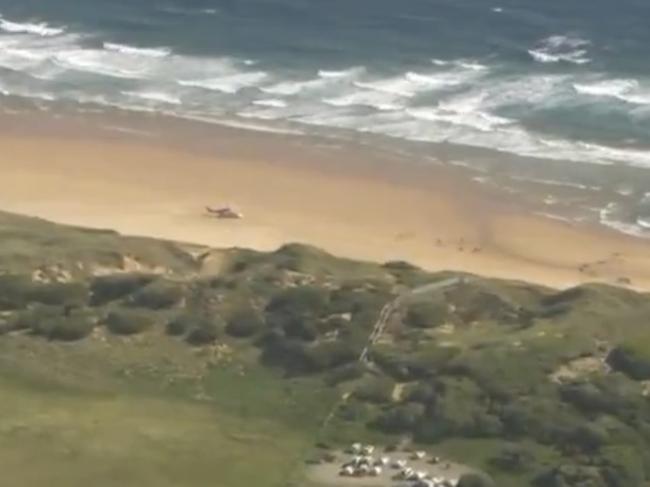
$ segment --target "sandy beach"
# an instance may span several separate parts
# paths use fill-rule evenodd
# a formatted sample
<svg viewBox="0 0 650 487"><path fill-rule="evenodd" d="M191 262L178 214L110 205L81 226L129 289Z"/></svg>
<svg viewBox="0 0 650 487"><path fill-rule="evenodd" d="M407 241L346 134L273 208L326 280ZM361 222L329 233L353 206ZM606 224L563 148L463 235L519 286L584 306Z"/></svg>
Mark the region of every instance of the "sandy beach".
<svg viewBox="0 0 650 487"><path fill-rule="evenodd" d="M266 141L251 131L234 138L218 131L207 150L187 150L177 145L126 137L102 137L87 133L78 136L41 133L22 134L7 132L0 139L0 209L70 224L114 229L123 233L192 242L217 247L237 246L269 250L291 241L317 245L337 255L373 261L406 260L431 270L461 270L490 276L535 282L561 288L585 281L622 282L623 277L637 288L650 289L650 243L596 226L579 226L538 216L504 196L486 189L446 167L415 165L409 168L376 159L360 150L319 150L278 140ZM204 205L232 202L246 215L242 221L225 221L205 217Z"/></svg>

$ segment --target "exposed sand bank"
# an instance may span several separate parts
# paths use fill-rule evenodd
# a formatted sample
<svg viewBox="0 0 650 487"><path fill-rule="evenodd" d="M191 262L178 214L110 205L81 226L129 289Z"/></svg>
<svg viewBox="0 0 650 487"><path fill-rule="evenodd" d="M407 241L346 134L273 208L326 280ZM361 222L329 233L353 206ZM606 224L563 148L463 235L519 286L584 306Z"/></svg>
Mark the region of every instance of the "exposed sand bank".
<svg viewBox="0 0 650 487"><path fill-rule="evenodd" d="M268 250L290 241L314 244L338 255L376 261L407 260L432 270L453 269L500 277L526 280L561 287L587 281L615 282L622 277L629 278L634 286L650 289L650 243L596 227L580 227L533 215L497 194L492 194L446 169L414 167L406 172L367 160L358 161L354 151L338 151L313 158L310 151L288 147L283 151L276 146L250 148L257 141L253 134L220 150L192 152L135 141L86 138L6 135L0 138L0 209L37 216L64 223L114 229L127 234L144 235L216 246L237 246ZM210 220L202 212L204 205L233 201L247 216L243 221Z"/></svg>

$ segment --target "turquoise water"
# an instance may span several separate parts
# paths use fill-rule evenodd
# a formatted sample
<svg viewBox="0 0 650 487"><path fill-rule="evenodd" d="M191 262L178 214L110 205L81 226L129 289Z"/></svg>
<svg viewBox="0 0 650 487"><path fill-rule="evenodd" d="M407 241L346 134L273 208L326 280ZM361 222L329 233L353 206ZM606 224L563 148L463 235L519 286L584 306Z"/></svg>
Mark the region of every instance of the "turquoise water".
<svg viewBox="0 0 650 487"><path fill-rule="evenodd" d="M650 2L646 0L407 0L37 0L0 0L0 92L5 99L19 97L72 104L83 110L89 106L160 112L180 117L293 133L314 133L353 138L369 134L390 140L411 141L481 149L549 163L615 165L650 168ZM636 188L635 200L647 206L645 192Z"/></svg>

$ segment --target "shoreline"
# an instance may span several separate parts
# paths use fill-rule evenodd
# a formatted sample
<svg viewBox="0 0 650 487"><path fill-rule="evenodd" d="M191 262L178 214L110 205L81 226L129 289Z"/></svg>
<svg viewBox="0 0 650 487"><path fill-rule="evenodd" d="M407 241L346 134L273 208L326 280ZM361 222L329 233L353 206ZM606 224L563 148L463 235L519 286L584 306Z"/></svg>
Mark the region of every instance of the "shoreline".
<svg viewBox="0 0 650 487"><path fill-rule="evenodd" d="M3 176L0 209L80 226L111 228L125 234L155 237L216 247L245 247L270 251L290 241L311 244L340 256L369 261L407 260L426 269L464 271L492 277L521 280L561 288L584 282L630 283L633 287L650 290L650 242L593 225L568 223L534 214L526 202L475 182L461 168L430 164L394 164L395 154L383 154L361 146L325 146L290 137L211 127L189 139L183 130L160 140L121 133L108 137L96 128L62 124L57 127L45 126L29 131L14 127L0 137L0 172ZM204 205L231 202L245 212L244 221L213 220L202 214ZM163 137L169 128L161 125Z"/></svg>

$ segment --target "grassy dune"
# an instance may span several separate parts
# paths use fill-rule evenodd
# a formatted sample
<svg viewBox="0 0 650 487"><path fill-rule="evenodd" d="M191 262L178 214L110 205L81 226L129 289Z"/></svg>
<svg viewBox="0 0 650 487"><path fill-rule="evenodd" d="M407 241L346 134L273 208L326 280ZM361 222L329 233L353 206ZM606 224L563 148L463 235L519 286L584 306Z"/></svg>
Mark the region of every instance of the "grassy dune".
<svg viewBox="0 0 650 487"><path fill-rule="evenodd" d="M217 250L56 225L38 220L0 213L0 469L13 486L175 486L308 485L306 461L321 457L324 444L334 449L356 439L384 444L403 441L488 473L496 485L507 487L633 487L646 485L650 475L650 297L629 290L590 284L562 291L521 283L466 276L449 287L421 286L449 281L450 273L429 274L401 261L380 265L339 259L310 247L291 244L269 254L239 249ZM393 310L378 341L370 346L368 363L357 360L388 302Z"/></svg>

